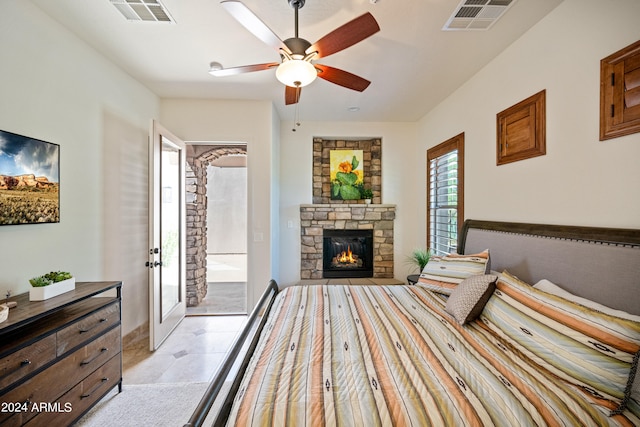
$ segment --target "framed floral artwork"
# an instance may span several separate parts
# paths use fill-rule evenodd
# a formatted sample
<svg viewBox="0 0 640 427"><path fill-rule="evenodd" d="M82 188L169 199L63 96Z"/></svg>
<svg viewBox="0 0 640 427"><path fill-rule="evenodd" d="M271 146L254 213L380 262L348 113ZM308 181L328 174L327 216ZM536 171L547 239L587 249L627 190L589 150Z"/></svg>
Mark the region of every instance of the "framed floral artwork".
<svg viewBox="0 0 640 427"><path fill-rule="evenodd" d="M355 150L346 149L342 150L330 150L330 164L331 200L357 200L361 198L361 192L363 189L364 176L363 165L363 150Z"/></svg>
<svg viewBox="0 0 640 427"><path fill-rule="evenodd" d="M356 168L357 173L362 173L363 178L362 182L365 188L372 190L372 203L377 204L382 203L382 176L381 172L382 152L382 140L378 138L359 139L355 138L347 139L329 139L313 137L313 158L312 169L313 173L312 186L312 204L354 204L367 203L361 192L361 200L343 200L338 192L337 198L332 198L333 183L336 179L338 166L342 162L346 161L350 163L353 171L353 155L355 151L358 164ZM340 161L334 164L335 175L331 179L331 154L333 150L352 152L351 156L347 155ZM356 150L360 150L363 154L361 158ZM339 156L344 153L335 153ZM340 191L341 186L335 190Z"/></svg>

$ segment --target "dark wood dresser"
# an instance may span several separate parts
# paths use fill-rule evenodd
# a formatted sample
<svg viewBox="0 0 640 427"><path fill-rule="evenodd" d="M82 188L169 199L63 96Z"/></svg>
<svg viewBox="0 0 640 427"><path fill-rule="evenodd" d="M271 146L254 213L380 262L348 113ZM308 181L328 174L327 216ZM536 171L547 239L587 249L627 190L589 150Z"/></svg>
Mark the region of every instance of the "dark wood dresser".
<svg viewBox="0 0 640 427"><path fill-rule="evenodd" d="M122 390L121 323L121 282L78 282L75 290L43 301L30 302L28 292L9 299L17 302L18 306L10 310L8 320L0 324L0 426L68 426L81 417L116 385Z"/></svg>

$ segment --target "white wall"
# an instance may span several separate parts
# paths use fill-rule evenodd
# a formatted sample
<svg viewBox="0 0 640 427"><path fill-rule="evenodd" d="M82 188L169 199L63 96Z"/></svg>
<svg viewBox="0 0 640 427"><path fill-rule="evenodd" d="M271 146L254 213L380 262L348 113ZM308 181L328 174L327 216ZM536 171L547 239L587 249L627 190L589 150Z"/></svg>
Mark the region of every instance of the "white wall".
<svg viewBox="0 0 640 427"><path fill-rule="evenodd" d="M270 241L271 245L270 250L272 254L270 261L271 275L271 279L280 280L280 259L279 255L280 243L280 215L279 211L281 192L280 169L281 165L280 146L281 135L280 128L280 120L274 105L271 105L272 111L271 115L272 119L271 127L272 131L272 148L270 176L271 193L270 204L270 217L271 237Z"/></svg>
<svg viewBox="0 0 640 427"><path fill-rule="evenodd" d="M415 157L420 160L416 166L418 176L425 177L426 165L422 160L427 149L461 132L465 131L465 214L466 218L633 228L640 228L640 133L603 142L599 142L599 80L601 59L640 39L640 2L636 0L565 0L552 12L420 121ZM546 88L547 155L496 167L496 113ZM425 191L418 191L418 218L425 218ZM420 221L416 225L424 236L426 226Z"/></svg>
<svg viewBox="0 0 640 427"><path fill-rule="evenodd" d="M247 237L237 238L241 236L246 236L247 224L247 167L227 167L207 166L207 254L246 254L247 246Z"/></svg>
<svg viewBox="0 0 640 427"><path fill-rule="evenodd" d="M404 281L410 268L404 260L414 248L426 245L424 237L414 232L415 224L423 222L425 218L417 215L419 192L423 191L420 186L426 178L423 172L414 173L415 157L416 125L412 123L336 122L303 122L296 132L292 132L290 122L281 122L280 171L280 286L287 286L297 283L300 279L300 204L312 204L312 149L313 137L340 138L354 137L359 138L382 138L382 203L397 205L394 235L394 273L396 278ZM288 229L289 220L294 225Z"/></svg>
<svg viewBox="0 0 640 427"><path fill-rule="evenodd" d="M190 99L162 99L161 104L161 123L177 136L186 141L208 141L215 142L234 141L247 143L248 214L247 245L248 268L247 275L247 295L249 308L254 306L274 273L271 267L273 260L278 255L271 250L271 241L273 237L271 229L272 178L277 172L272 170L272 166L275 148L273 124L273 110L270 102L264 101L198 100Z"/></svg>
<svg viewBox="0 0 640 427"><path fill-rule="evenodd" d="M146 195L147 139L149 119L157 115L159 101L156 96L75 36L49 18L30 2L19 0L3 0L0 4L0 55L2 62L0 69L0 129L56 143L61 147L60 224L0 226L0 296L10 289L15 294L29 291L28 279L52 270L66 270L73 273L78 281L123 280L123 330L125 334L148 319L146 271L145 267L147 239L147 199Z"/></svg>

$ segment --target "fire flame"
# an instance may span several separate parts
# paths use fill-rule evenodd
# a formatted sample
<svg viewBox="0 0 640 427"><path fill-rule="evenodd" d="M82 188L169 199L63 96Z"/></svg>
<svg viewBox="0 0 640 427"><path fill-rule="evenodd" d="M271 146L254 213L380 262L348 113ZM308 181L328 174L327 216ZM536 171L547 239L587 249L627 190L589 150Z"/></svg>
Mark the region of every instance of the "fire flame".
<svg viewBox="0 0 640 427"><path fill-rule="evenodd" d="M336 258L339 263L352 264L357 262L353 255L349 244L347 252L343 251Z"/></svg>

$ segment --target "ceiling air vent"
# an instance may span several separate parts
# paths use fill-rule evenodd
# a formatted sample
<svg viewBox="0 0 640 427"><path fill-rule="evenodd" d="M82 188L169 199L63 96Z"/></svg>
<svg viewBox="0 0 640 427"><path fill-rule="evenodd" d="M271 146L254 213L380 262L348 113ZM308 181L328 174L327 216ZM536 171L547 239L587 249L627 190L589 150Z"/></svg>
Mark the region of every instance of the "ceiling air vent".
<svg viewBox="0 0 640 427"><path fill-rule="evenodd" d="M443 30L451 31L470 30L487 30L503 15L516 0L462 0L453 13L443 28Z"/></svg>
<svg viewBox="0 0 640 427"><path fill-rule="evenodd" d="M167 22L174 22L167 10L158 0L110 0L111 2L127 20L134 21Z"/></svg>

